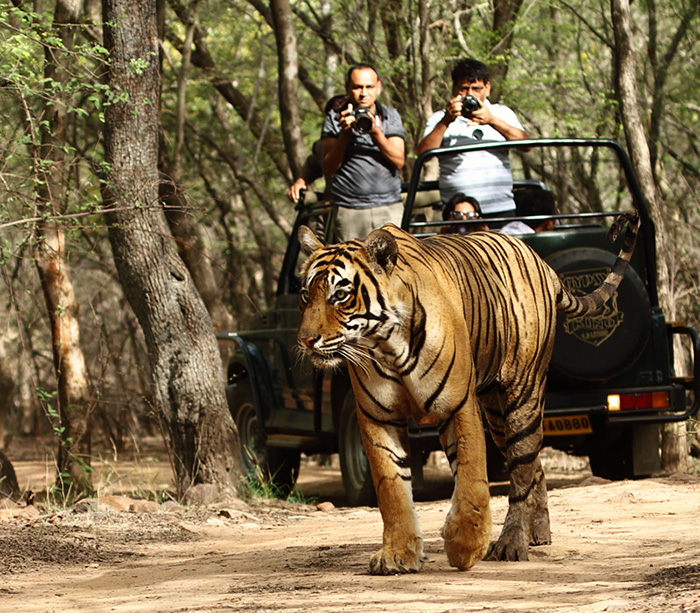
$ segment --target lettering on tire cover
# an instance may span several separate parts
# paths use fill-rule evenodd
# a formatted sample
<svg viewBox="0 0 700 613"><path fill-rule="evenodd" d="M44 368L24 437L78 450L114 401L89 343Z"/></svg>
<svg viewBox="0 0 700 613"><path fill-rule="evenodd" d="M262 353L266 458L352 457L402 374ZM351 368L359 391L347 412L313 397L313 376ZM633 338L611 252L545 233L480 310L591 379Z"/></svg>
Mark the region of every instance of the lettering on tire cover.
<svg viewBox="0 0 700 613"><path fill-rule="evenodd" d="M607 303L595 312L587 316L567 319L563 325L564 332L596 347L601 345L610 338L617 328L622 324L625 314L618 309L618 295L617 290ZM609 267L583 270L560 274L563 283L573 295L584 295L602 283L609 272Z"/></svg>

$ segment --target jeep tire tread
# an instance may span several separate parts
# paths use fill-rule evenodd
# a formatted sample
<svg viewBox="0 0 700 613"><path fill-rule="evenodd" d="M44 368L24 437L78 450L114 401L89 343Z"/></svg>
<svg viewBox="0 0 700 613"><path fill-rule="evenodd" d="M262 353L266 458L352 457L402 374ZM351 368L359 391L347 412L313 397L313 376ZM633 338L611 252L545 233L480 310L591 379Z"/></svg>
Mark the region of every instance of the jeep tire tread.
<svg viewBox="0 0 700 613"><path fill-rule="evenodd" d="M257 471L261 477L268 480L274 487L279 497L286 498L294 488L298 476L300 464L300 451L295 449L279 448L267 446L266 441L259 424L254 404L252 391L249 383L245 382L236 385L234 390L229 393L229 407L239 433L242 459L244 469L247 475L254 475Z"/></svg>

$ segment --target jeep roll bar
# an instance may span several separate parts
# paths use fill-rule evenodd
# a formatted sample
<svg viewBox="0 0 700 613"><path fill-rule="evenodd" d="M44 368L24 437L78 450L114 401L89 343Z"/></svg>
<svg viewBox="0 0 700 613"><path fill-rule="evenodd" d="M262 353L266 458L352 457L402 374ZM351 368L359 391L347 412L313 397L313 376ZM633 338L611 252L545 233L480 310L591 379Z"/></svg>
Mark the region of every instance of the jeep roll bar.
<svg viewBox="0 0 700 613"><path fill-rule="evenodd" d="M645 245L644 252L646 268L651 271L656 271L656 254L655 229L648 210L648 205L644 197L627 153L619 142L612 139L578 138L545 138L541 139L528 139L504 141L479 142L472 144L430 149L418 155L414 165L408 187L401 227L406 231L414 224L411 222L416 194L419 189L421 171L426 161L432 157L465 152L517 148L527 149L549 147L587 147L612 149L616 155L625 175L634 206L639 211L641 223L640 236ZM658 306L657 278L652 274L647 280L649 297L652 306Z"/></svg>

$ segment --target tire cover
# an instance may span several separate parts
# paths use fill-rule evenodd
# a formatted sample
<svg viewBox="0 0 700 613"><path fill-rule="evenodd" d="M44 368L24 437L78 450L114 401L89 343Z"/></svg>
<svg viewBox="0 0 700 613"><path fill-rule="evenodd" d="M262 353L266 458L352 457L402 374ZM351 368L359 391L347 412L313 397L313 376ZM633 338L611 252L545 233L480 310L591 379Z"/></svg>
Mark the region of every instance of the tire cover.
<svg viewBox="0 0 700 613"><path fill-rule="evenodd" d="M651 307L644 283L637 272L630 265L616 293L596 313L581 317L570 317L558 314L556 336L549 374L575 380L590 381L606 381L621 373L639 358L649 339L651 324ZM595 248L576 248L552 254L545 260L559 274L565 285L574 295L581 296L591 292L602 283L617 258L616 254Z"/></svg>

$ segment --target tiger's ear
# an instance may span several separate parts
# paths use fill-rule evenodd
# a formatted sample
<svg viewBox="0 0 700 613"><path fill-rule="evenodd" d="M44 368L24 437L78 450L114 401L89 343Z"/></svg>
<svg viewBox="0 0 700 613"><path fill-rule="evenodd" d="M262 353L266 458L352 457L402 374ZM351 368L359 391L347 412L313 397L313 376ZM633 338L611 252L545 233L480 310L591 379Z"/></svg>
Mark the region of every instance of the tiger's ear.
<svg viewBox="0 0 700 613"><path fill-rule="evenodd" d="M313 231L308 227L304 225L299 227L298 234L298 238L302 249L306 255L311 255L316 250L323 247L323 243L318 239Z"/></svg>
<svg viewBox="0 0 700 613"><path fill-rule="evenodd" d="M382 229L373 231L364 242L364 248L370 259L384 270L386 274L390 274L396 263L398 252L398 246L394 237L391 233Z"/></svg>

